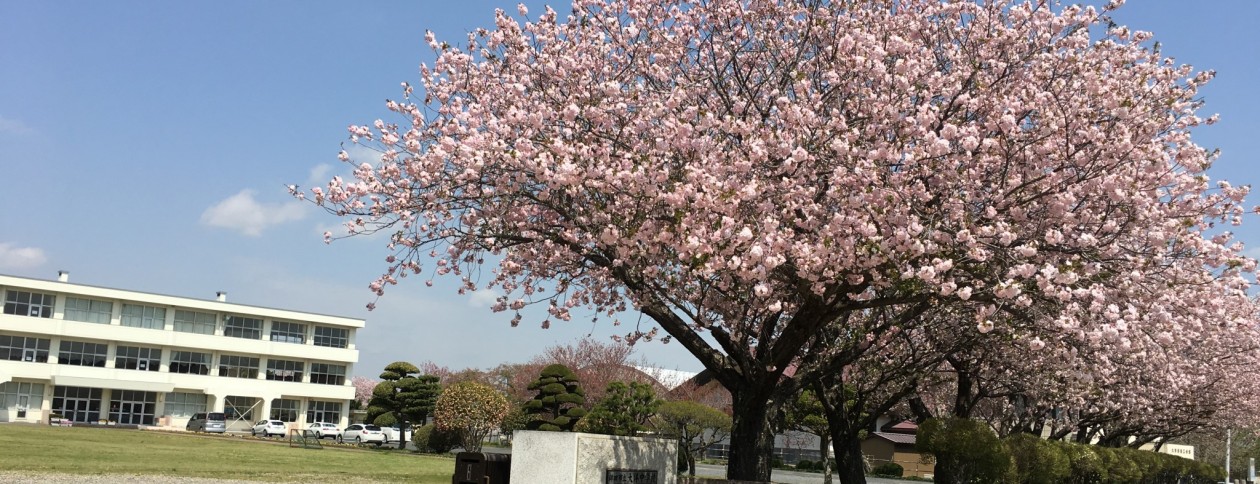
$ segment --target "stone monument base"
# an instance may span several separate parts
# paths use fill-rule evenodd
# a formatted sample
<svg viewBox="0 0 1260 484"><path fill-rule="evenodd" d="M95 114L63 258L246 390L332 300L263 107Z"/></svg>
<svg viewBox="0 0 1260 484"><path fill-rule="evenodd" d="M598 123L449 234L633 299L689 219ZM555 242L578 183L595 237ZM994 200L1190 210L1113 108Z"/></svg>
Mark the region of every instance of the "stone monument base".
<svg viewBox="0 0 1260 484"><path fill-rule="evenodd" d="M650 437L628 437L569 432L516 431L513 435L511 466L511 483L516 484L677 484L678 444L676 440Z"/></svg>

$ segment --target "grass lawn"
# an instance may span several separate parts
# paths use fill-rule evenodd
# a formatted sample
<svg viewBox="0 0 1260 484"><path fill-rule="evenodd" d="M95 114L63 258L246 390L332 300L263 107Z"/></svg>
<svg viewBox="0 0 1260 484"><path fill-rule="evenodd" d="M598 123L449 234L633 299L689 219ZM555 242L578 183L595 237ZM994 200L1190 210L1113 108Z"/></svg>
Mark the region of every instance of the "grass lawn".
<svg viewBox="0 0 1260 484"><path fill-rule="evenodd" d="M14 424L0 424L0 471L55 472L77 474L124 474L161 475L270 481L369 481L384 482L449 483L454 469L454 459L447 457L418 455L407 452L337 448L309 449L288 446L287 440L278 440L274 443L248 438L198 435L170 432Z"/></svg>

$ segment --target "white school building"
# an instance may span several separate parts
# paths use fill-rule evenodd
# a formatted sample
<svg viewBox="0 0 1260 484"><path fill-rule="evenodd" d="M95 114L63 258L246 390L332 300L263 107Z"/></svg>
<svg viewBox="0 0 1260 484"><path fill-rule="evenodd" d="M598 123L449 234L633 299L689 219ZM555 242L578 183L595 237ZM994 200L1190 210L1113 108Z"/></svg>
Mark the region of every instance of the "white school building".
<svg viewBox="0 0 1260 484"><path fill-rule="evenodd" d="M128 424L183 428L193 413L225 412L231 430L247 430L254 421L271 418L286 421L294 429L313 421L330 422L344 428L348 423L349 403L355 394L348 377L358 359L354 336L365 320L228 303L223 292L213 299L186 298L69 283L68 273L62 272L55 281L0 275L3 311L0 315L0 422L48 422L53 415L84 424Z"/></svg>

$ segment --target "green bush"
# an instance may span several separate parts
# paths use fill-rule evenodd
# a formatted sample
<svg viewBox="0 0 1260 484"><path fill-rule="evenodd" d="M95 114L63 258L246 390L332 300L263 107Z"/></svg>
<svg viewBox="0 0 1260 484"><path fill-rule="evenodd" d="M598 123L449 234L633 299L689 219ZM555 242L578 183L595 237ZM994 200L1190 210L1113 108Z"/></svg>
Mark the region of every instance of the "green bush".
<svg viewBox="0 0 1260 484"><path fill-rule="evenodd" d="M1011 481L1012 461L1010 454L1003 443L985 423L969 419L929 419L918 428L917 446L920 451L933 454L936 460L935 469L935 482L947 484L971 483L975 484L1004 483Z"/></svg>
<svg viewBox="0 0 1260 484"><path fill-rule="evenodd" d="M888 462L875 467L872 471L872 475L877 476L902 477L904 472L903 466L893 462Z"/></svg>
<svg viewBox="0 0 1260 484"><path fill-rule="evenodd" d="M1023 484L1056 484L1064 481L1070 476L1070 464L1069 459L1059 446L1051 442L1026 433L1022 433L1007 437L1005 443L1014 461L1016 482Z"/></svg>
<svg viewBox="0 0 1260 484"><path fill-rule="evenodd" d="M455 431L446 431L438 430L432 423L413 429L413 437L414 445L422 452L444 454L449 452L459 444L459 434Z"/></svg>
<svg viewBox="0 0 1260 484"><path fill-rule="evenodd" d="M1070 471L1068 482L1080 484L1088 484L1109 482L1108 469L1104 463L1099 447L1059 441L1051 441L1052 444L1057 446L1068 459Z"/></svg>
<svg viewBox="0 0 1260 484"><path fill-rule="evenodd" d="M806 459L802 459L795 464L795 468L798 470L814 470L820 468L814 462Z"/></svg>
<svg viewBox="0 0 1260 484"><path fill-rule="evenodd" d="M392 427L397 424L397 420L393 413L387 413L383 413L377 416L371 423L378 426L383 427Z"/></svg>

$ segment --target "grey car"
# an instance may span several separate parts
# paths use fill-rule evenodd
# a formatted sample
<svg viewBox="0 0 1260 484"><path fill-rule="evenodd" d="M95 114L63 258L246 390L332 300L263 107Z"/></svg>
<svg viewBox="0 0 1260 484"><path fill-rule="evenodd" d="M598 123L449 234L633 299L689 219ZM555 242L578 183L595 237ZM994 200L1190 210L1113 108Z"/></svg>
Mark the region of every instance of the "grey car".
<svg viewBox="0 0 1260 484"><path fill-rule="evenodd" d="M206 413L197 413L190 419L186 425L186 430L195 432L224 433L226 430L225 414L221 412L210 412Z"/></svg>

